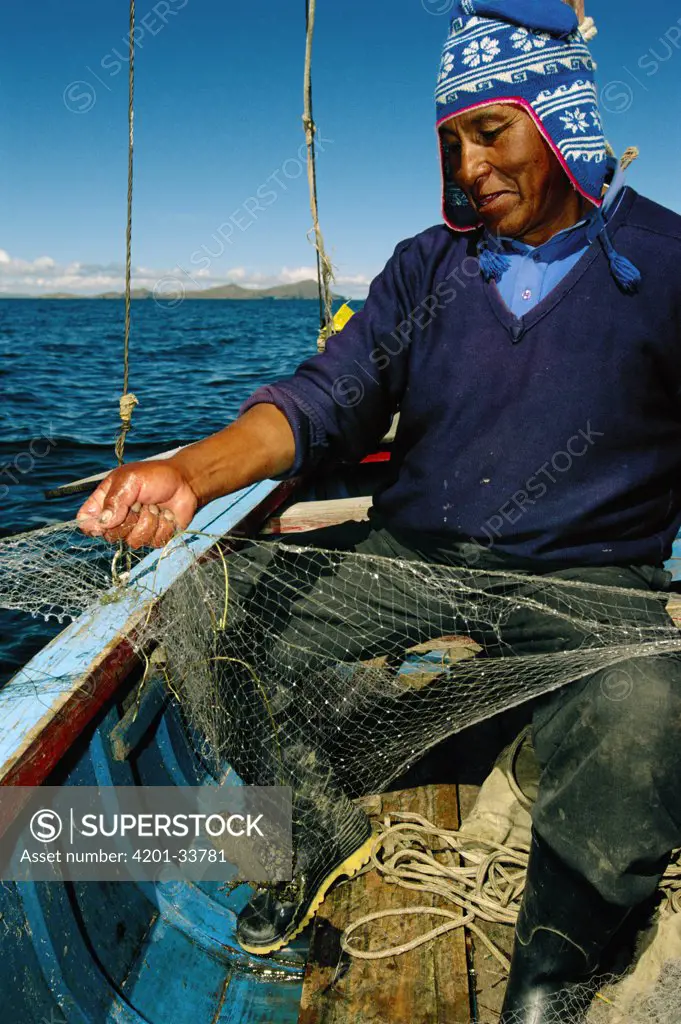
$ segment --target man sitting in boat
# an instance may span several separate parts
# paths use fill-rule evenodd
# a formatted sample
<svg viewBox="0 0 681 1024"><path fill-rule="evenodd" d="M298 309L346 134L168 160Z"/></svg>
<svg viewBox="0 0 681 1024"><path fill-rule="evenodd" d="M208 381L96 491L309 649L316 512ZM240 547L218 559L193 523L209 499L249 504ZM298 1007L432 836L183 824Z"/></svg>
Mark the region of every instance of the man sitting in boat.
<svg viewBox="0 0 681 1024"><path fill-rule="evenodd" d="M680 217L634 192L606 146L596 97L594 65L573 11L560 0L457 0L441 64L436 94L445 222L401 243L373 285L364 307L337 337L287 379L254 392L234 424L165 461L132 464L111 473L80 511L84 531L133 545L163 545L207 502L262 479L294 476L330 458L359 459L375 446L399 408L400 418L388 477L375 495L370 527L357 551L540 574L603 585L602 622L621 588L650 588L649 617L667 615L657 595L670 581L662 566L681 523ZM533 841L502 1020L543 1024L559 1020L557 994L575 993L573 1020L590 1004L581 984L596 975L603 950L633 909L654 893L673 849L681 845L681 663L677 655L662 654L625 663L636 697L613 702L598 671L541 700L534 716L534 743L543 773L533 814ZM239 933L246 949L279 949L308 919L340 866L354 864L368 834L358 827L349 846L341 842L298 906L260 894L242 914ZM540 610L504 641L512 650L565 650L572 638Z"/></svg>

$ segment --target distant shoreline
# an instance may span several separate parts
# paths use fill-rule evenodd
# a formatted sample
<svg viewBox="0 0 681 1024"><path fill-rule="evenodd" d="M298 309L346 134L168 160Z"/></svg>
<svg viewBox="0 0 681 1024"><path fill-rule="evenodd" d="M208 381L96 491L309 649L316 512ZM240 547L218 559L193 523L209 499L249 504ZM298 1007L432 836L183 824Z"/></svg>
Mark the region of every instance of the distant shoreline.
<svg viewBox="0 0 681 1024"><path fill-rule="evenodd" d="M146 289L132 289L131 300L139 301L150 299L160 304L174 306L186 300L217 300L240 301L284 300L319 301L317 281L307 280L293 284L277 286L267 289L247 288L237 285L230 284L197 291L185 291L180 285L174 293L170 288L169 281L166 290L157 292ZM82 295L71 293L56 293L36 295L20 294L0 294L0 300L31 300L54 301L85 300L89 301L106 300L117 301L124 300L125 296L123 292L110 292L93 295ZM333 294L333 299L343 301L345 297Z"/></svg>

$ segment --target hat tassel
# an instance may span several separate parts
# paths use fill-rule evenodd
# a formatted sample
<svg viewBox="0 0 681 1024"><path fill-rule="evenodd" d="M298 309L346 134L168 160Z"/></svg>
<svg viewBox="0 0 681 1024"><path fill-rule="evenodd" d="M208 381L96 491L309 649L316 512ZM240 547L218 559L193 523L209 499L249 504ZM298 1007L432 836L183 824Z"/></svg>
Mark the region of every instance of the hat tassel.
<svg viewBox="0 0 681 1024"><path fill-rule="evenodd" d="M492 251L486 247L479 250L479 262L481 270L485 280L489 282L492 278L498 282L506 271L510 268L510 260L505 256L500 253Z"/></svg>
<svg viewBox="0 0 681 1024"><path fill-rule="evenodd" d="M615 250L605 227L598 235L610 264L611 271L618 284L628 294L633 294L638 291L642 280L640 272L636 266L627 258Z"/></svg>

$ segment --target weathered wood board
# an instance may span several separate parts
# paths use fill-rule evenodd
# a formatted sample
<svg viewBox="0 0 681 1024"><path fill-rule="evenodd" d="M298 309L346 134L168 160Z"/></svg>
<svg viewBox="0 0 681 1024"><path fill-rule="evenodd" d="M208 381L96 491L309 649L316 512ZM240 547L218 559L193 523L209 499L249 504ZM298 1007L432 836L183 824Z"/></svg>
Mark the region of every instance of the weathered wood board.
<svg viewBox="0 0 681 1024"><path fill-rule="evenodd" d="M372 871L334 889L320 908L314 924L298 1024L467 1024L471 1020L465 935L463 929L457 929L427 944L398 956L372 961L352 958L341 951L339 940L344 928L365 914L379 910L439 903L435 898L387 884ZM459 821L456 785L439 785L395 792L381 796L382 813L392 810L413 811L445 827L457 827ZM363 946L363 936L367 935L369 948L395 946L441 923L441 919L406 915L388 918L354 934L352 942Z"/></svg>
<svg viewBox="0 0 681 1024"><path fill-rule="evenodd" d="M299 502L269 519L261 532L267 534L301 533L350 521L362 522L368 519L368 512L372 502L372 497L363 497Z"/></svg>
<svg viewBox="0 0 681 1024"><path fill-rule="evenodd" d="M469 934L469 953L473 969L470 980L471 994L475 1001L477 1024L497 1024L502 1006L506 987L507 977L498 961L475 935ZM515 931L511 925L490 923L479 920L475 922L510 960L512 952ZM480 790L478 785L458 785L460 814L463 821L472 810Z"/></svg>

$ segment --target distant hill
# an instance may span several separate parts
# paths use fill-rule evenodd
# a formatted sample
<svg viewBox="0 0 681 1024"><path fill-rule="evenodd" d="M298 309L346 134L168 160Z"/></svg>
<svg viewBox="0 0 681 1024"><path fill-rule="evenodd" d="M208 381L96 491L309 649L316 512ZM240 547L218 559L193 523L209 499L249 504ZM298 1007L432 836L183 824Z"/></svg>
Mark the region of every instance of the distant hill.
<svg viewBox="0 0 681 1024"><path fill-rule="evenodd" d="M153 298L153 292L148 289L142 288L140 289L131 289L131 299L146 299ZM107 292L92 297L98 299L124 299L124 292ZM56 298L80 298L81 296L70 294L58 294L49 297Z"/></svg>
<svg viewBox="0 0 681 1024"><path fill-rule="evenodd" d="M267 289L253 289L231 284L198 291L187 291L185 297L189 299L221 299L244 300L273 298L278 299L303 299L316 300L318 296L318 289L317 282L312 279L291 284L278 286Z"/></svg>
<svg viewBox="0 0 681 1024"><path fill-rule="evenodd" d="M246 288L232 283L202 290L188 291L182 294L168 292L167 301L176 303L181 298L191 299L250 300L275 299L284 300L318 300L318 283L312 279L300 282L263 289L255 288ZM107 292L93 296L80 295L69 293L56 293L33 296L25 295L4 295L0 294L0 298L14 299L25 298L50 300L75 299L89 299L120 300L124 298L124 292ZM135 300L154 298L154 293L147 288L131 290L131 298ZM159 292L158 299L164 301L164 294ZM334 295L333 299L342 299L341 295Z"/></svg>

